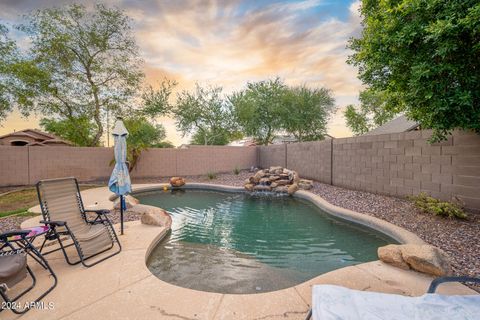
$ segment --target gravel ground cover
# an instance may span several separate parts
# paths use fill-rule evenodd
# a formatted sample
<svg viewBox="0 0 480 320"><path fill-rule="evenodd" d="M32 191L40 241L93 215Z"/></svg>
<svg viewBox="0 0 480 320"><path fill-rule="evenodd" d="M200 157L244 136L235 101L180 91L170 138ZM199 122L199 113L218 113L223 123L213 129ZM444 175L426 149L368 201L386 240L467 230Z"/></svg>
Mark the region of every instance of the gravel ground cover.
<svg viewBox="0 0 480 320"><path fill-rule="evenodd" d="M469 213L469 220L451 220L424 214L415 209L409 201L401 199L359 191L345 189L321 183L315 182L313 187L310 191L322 197L332 204L382 219L415 233L425 241L446 251L451 257L455 274L462 275L480 276L480 214ZM230 173L218 174L215 179L210 179L206 176L185 176L187 182L198 182L238 186L242 186L244 181L252 174L247 171L242 171L237 175ZM22 221L31 217L17 216L0 219L0 231L18 228ZM146 179L133 181L135 183L163 183L168 182L168 178L159 178L157 179ZM110 216L113 223L119 222L119 212L113 212ZM140 218L136 215L126 215L127 222Z"/></svg>

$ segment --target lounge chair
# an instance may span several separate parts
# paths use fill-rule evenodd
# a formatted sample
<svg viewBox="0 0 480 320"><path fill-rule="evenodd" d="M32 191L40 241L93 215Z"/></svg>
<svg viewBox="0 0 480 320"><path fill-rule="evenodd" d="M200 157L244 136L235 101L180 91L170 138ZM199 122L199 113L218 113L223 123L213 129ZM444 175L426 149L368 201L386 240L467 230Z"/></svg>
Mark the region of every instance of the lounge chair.
<svg viewBox="0 0 480 320"><path fill-rule="evenodd" d="M453 282L480 283L480 279L468 277L444 277L433 280L426 295L418 297L409 297L398 295L354 290L338 286L328 285L314 285L312 299L313 307L309 312L306 319L320 320L361 319L372 319L379 320L383 319L412 320L442 319L455 320L480 319L480 295L455 295L451 296L435 294L435 291L439 284L446 282Z"/></svg>
<svg viewBox="0 0 480 320"><path fill-rule="evenodd" d="M0 310L9 309L17 314L22 314L27 312L32 304L36 304L55 288L57 281L57 277L47 262L42 255L25 237L29 234L29 230L17 230L0 234L0 295L4 301ZM33 261L35 261L48 271L53 278L53 284L44 292L33 301L29 300L27 304L19 302L19 299L33 289L36 284L36 278L32 270L27 263L27 255L31 256ZM25 289L21 289L28 274L33 282ZM14 296L10 298L10 291L15 291L17 286L21 291ZM13 237L19 238L15 240L8 240Z"/></svg>
<svg viewBox="0 0 480 320"><path fill-rule="evenodd" d="M73 265L77 264L81 262L85 267L90 267L111 257L117 254L121 251L121 245L114 229L107 215L110 210L85 210L82 200L77 180L74 178L63 178L59 179L42 180L36 184L42 214L44 220L40 222L50 226L50 231L46 234L44 242L41 247L41 251L48 240L58 241L60 246L57 250L61 249L68 264ZM72 262L67 253L65 248L74 245L80 260ZM112 253L100 259L95 259L94 263L87 263L87 260L97 256L113 248L117 244L118 249ZM65 236L69 236L72 241L68 246L63 243ZM89 218L89 213L97 214L95 218Z"/></svg>

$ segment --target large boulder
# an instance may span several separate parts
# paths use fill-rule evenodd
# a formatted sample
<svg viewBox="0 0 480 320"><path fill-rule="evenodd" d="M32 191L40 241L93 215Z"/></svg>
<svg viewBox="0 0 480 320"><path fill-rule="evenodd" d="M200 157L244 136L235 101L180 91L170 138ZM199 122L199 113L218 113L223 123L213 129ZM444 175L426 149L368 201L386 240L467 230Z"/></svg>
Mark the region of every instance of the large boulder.
<svg viewBox="0 0 480 320"><path fill-rule="evenodd" d="M263 185L270 185L271 183L270 179L267 177L263 178L262 177L259 181L260 184Z"/></svg>
<svg viewBox="0 0 480 320"><path fill-rule="evenodd" d="M288 193L288 187L286 186L280 186L276 187L273 191L279 193Z"/></svg>
<svg viewBox="0 0 480 320"><path fill-rule="evenodd" d="M181 177L172 177L169 182L172 187L180 187L184 185L185 185L185 179Z"/></svg>
<svg viewBox="0 0 480 320"><path fill-rule="evenodd" d="M297 191L298 191L299 188L297 184L295 183L291 185L289 185L287 191L288 189L288 194L292 195L293 194Z"/></svg>
<svg viewBox="0 0 480 320"><path fill-rule="evenodd" d="M126 208L129 209L136 205L140 204L139 200L132 196L130 195L128 195L124 197L126 205ZM114 209L120 209L120 197L117 197L114 201Z"/></svg>
<svg viewBox="0 0 480 320"><path fill-rule="evenodd" d="M285 186L289 184L289 181L287 180L278 180L276 181L275 181L278 185Z"/></svg>
<svg viewBox="0 0 480 320"><path fill-rule="evenodd" d="M252 192L255 185L251 183L246 183L244 186L244 187L246 190L251 192L251 190Z"/></svg>
<svg viewBox="0 0 480 320"><path fill-rule="evenodd" d="M436 247L429 245L403 245L401 249L403 260L413 269L425 273L437 276L443 276L451 274L452 270L450 261L448 255L442 250Z"/></svg>
<svg viewBox="0 0 480 320"><path fill-rule="evenodd" d="M170 216L164 209L147 205L137 204L127 211L129 212L138 214L142 217L140 219L143 224L157 226L162 226L170 229L172 221Z"/></svg>
<svg viewBox="0 0 480 320"><path fill-rule="evenodd" d="M288 193L291 195L301 188L307 190L311 188L313 183L311 180L301 180L297 172L292 170L287 169L280 166L271 166L271 167L257 171L255 174L244 181L244 186L247 191L270 191L282 193Z"/></svg>
<svg viewBox="0 0 480 320"><path fill-rule="evenodd" d="M278 173L277 172L278 170L279 174L283 172L283 167L279 166L271 166L269 169L269 173L274 174Z"/></svg>
<svg viewBox="0 0 480 320"><path fill-rule="evenodd" d="M253 187L253 191L271 191L271 187L267 185L257 185Z"/></svg>
<svg viewBox="0 0 480 320"><path fill-rule="evenodd" d="M300 179L300 181L298 183L299 188L304 190L308 190L312 188L313 186L313 182L312 180Z"/></svg>
<svg viewBox="0 0 480 320"><path fill-rule="evenodd" d="M256 174L252 177L253 179L254 180L250 182L257 184L258 182L259 184L260 179L266 176L267 175L264 170L260 170L255 173Z"/></svg>
<svg viewBox="0 0 480 320"><path fill-rule="evenodd" d="M442 250L436 247L429 245L419 245L408 244L404 245L387 245L378 249L378 256L381 261L391 264L394 266L404 269L410 268L414 270L436 276L443 276L451 274L452 270L450 260L447 254Z"/></svg>
<svg viewBox="0 0 480 320"><path fill-rule="evenodd" d="M401 249L399 245L386 245L388 246L379 247L377 251L379 259L384 262L388 263L396 267L407 270L410 269L408 264L403 260Z"/></svg>

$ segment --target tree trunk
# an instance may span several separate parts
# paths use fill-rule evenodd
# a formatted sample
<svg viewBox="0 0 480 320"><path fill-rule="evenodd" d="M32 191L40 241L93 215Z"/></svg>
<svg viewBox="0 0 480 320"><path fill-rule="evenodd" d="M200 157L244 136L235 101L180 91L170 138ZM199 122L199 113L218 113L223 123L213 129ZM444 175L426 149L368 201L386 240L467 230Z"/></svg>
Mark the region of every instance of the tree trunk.
<svg viewBox="0 0 480 320"><path fill-rule="evenodd" d="M98 89L94 82L93 82L91 74L89 69L87 68L86 67L87 77L87 78L91 86L92 92L94 98L95 108L94 116L94 120L98 128L95 137L92 142L92 146L98 146L100 140L102 135L103 135L103 127L100 116L100 103L98 95Z"/></svg>
<svg viewBox="0 0 480 320"><path fill-rule="evenodd" d="M93 139L91 147L98 146L98 145L102 135L103 135L103 126L100 117L100 112L98 107L97 110L95 112L94 117L95 123L96 123L98 127L97 132L94 139Z"/></svg>

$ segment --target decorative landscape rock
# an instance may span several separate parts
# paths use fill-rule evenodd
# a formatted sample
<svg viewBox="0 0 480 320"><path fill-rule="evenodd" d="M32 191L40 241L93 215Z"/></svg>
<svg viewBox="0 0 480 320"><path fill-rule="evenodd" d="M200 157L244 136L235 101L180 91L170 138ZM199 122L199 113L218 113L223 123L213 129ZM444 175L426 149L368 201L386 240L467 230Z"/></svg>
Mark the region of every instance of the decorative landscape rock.
<svg viewBox="0 0 480 320"><path fill-rule="evenodd" d="M410 269L409 265L404 261L402 255L401 251L400 246L396 245L386 245L388 246L379 247L377 252L378 254L379 259L384 262L388 263L396 267L407 270Z"/></svg>
<svg viewBox="0 0 480 320"><path fill-rule="evenodd" d="M172 177L169 182L172 187L180 187L184 185L185 185L185 179L181 177Z"/></svg>
<svg viewBox="0 0 480 320"><path fill-rule="evenodd" d="M138 204L129 209L128 212L136 213L141 215L140 219L142 224L157 226L161 226L169 228L171 227L171 217L164 209L156 207L146 205Z"/></svg>
<svg viewBox="0 0 480 320"><path fill-rule="evenodd" d="M244 187L246 190L251 192L252 190L253 192L254 184L250 183L246 183L244 186Z"/></svg>
<svg viewBox="0 0 480 320"><path fill-rule="evenodd" d="M128 195L124 197L127 209L131 208L134 206L139 204L139 200L134 197L130 195ZM120 199L121 198L117 197L116 198L114 201L114 209L120 209Z"/></svg>
<svg viewBox="0 0 480 320"><path fill-rule="evenodd" d="M293 194L299 189L298 184L294 183L295 184L291 184L289 187L288 185L288 194L292 195Z"/></svg>
<svg viewBox="0 0 480 320"><path fill-rule="evenodd" d="M266 185L257 185L253 187L253 191L270 191L273 189L270 186Z"/></svg>
<svg viewBox="0 0 480 320"><path fill-rule="evenodd" d="M300 189L307 190L311 189L313 186L313 182L312 180L300 179L298 183L298 186Z"/></svg>
<svg viewBox="0 0 480 320"><path fill-rule="evenodd" d="M382 261L403 269L411 269L436 276L443 276L451 274L452 270L450 260L447 254L442 250L436 247L429 245L387 245L378 249L378 258Z"/></svg>
<svg viewBox="0 0 480 320"><path fill-rule="evenodd" d="M413 269L421 272L438 276L444 276L449 274L452 272L450 261L446 253L442 250L436 247L429 245L423 245L419 246L411 245L404 245L402 248L402 256L405 262Z"/></svg>
<svg viewBox="0 0 480 320"><path fill-rule="evenodd" d="M307 190L311 189L314 181L302 179L301 180L297 172L280 166L273 166L271 167L257 171L255 174L244 181L244 188L248 191L270 191L278 193L285 193L292 194L301 189Z"/></svg>

